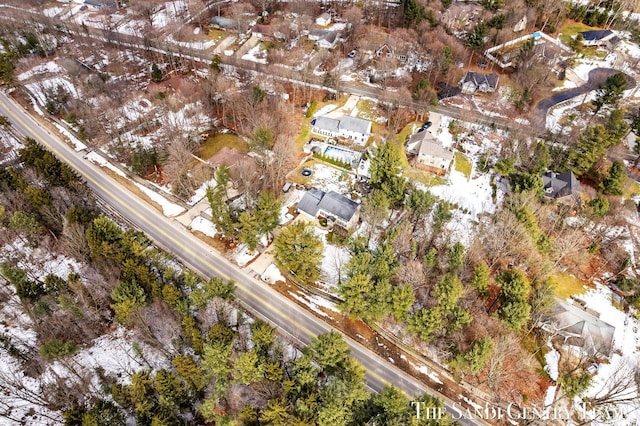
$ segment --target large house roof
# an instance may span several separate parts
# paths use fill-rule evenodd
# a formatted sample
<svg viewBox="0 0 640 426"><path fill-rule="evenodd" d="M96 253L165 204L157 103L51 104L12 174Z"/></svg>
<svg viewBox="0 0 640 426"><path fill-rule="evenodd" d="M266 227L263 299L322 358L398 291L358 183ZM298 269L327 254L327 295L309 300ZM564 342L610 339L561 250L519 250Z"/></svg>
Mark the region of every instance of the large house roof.
<svg viewBox="0 0 640 426"><path fill-rule="evenodd" d="M360 204L334 191L325 192L317 188L313 188L306 192L298 204L297 209L314 217L322 210L347 222L350 221L356 212L359 205Z"/></svg>
<svg viewBox="0 0 640 426"><path fill-rule="evenodd" d="M570 344L581 347L584 349L609 356L612 350L615 327L601 320L597 317L581 308L565 302L558 300L552 311L550 317L550 321L558 334L563 336Z"/></svg>
<svg viewBox="0 0 640 426"><path fill-rule="evenodd" d="M477 86L484 84L486 84L490 87L495 89L498 86L499 76L495 73L486 74L472 71L468 71L465 75L463 79L463 84L469 82L473 82Z"/></svg>
<svg viewBox="0 0 640 426"><path fill-rule="evenodd" d="M371 123L370 121L350 116L343 116L339 123L340 128L346 130L363 134L367 134L370 130Z"/></svg>
<svg viewBox="0 0 640 426"><path fill-rule="evenodd" d="M317 29L315 29L310 32L310 35L314 37L318 40L323 40L330 44L333 44L336 40L338 36L338 32L337 31Z"/></svg>
<svg viewBox="0 0 640 426"><path fill-rule="evenodd" d="M585 41L595 41L602 40L614 34L613 31L609 30L590 30L592 31L588 31L580 32L580 33Z"/></svg>
<svg viewBox="0 0 640 426"><path fill-rule="evenodd" d="M333 132L337 132L339 130L340 120L335 119L323 116L314 119L313 126L329 131Z"/></svg>
<svg viewBox="0 0 640 426"><path fill-rule="evenodd" d="M371 122L358 118L345 115L339 120L323 116L315 118L312 126L333 132L338 132L339 130L343 130L355 132L363 134L368 134L370 131Z"/></svg>
<svg viewBox="0 0 640 426"><path fill-rule="evenodd" d="M319 205L321 200L325 194L322 190L316 188L312 188L307 191L299 202L297 206L298 210L306 213L314 217L318 214L319 209Z"/></svg>
<svg viewBox="0 0 640 426"><path fill-rule="evenodd" d="M574 174L570 171L558 174L552 171L543 172L542 178L546 197L557 199L572 195L575 197L578 196L581 190L579 181L576 178Z"/></svg>
<svg viewBox="0 0 640 426"><path fill-rule="evenodd" d="M431 132L428 129L424 131L416 133L409 138L408 144L411 145L417 143L421 143L417 151L419 155L428 155L435 158L441 158L450 161L453 159L454 155L452 151L443 147L441 142L435 138Z"/></svg>

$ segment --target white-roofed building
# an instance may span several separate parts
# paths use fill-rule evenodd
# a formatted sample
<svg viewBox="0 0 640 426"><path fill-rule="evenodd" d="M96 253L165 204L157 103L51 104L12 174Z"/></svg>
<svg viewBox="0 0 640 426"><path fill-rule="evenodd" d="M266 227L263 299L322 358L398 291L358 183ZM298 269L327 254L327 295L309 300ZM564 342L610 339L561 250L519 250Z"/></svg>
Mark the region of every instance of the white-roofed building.
<svg viewBox="0 0 640 426"><path fill-rule="evenodd" d="M323 116L315 118L312 122L312 132L319 135L330 137L338 137L352 140L356 144L365 146L371 134L372 123L370 121L345 115L340 119L335 119Z"/></svg>

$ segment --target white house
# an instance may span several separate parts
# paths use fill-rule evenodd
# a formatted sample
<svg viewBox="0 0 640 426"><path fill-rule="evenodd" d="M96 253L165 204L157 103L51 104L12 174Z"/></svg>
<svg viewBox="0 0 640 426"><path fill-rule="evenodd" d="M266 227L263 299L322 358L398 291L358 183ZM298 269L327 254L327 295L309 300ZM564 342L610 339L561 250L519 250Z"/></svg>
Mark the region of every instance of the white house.
<svg viewBox="0 0 640 426"><path fill-rule="evenodd" d="M312 132L319 135L330 137L338 137L352 140L356 144L364 146L368 140L371 133L372 124L370 121L345 115L339 120L323 116L312 119Z"/></svg>
<svg viewBox="0 0 640 426"><path fill-rule="evenodd" d="M324 27L328 26L331 22L331 16L330 14L325 12L316 18L315 23L320 26Z"/></svg>
<svg viewBox="0 0 640 426"><path fill-rule="evenodd" d="M326 30L312 30L308 36L309 40L315 41L318 47L327 49L331 49L335 47L338 41L338 32L334 31Z"/></svg>
<svg viewBox="0 0 640 426"><path fill-rule="evenodd" d="M407 151L408 153L417 155L417 159L420 164L437 170L446 172L449 168L454 157L453 152L448 149L444 148L441 142L435 138L429 130L425 130L412 135L409 139L407 145Z"/></svg>

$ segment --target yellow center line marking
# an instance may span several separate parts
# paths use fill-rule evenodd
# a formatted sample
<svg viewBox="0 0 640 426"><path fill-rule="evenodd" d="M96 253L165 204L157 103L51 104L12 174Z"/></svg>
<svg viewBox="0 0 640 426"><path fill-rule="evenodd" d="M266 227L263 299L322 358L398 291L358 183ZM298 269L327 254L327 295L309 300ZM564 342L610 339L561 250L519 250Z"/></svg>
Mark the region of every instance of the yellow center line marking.
<svg viewBox="0 0 640 426"><path fill-rule="evenodd" d="M222 273L219 269L181 242L176 240L165 232L164 230L146 217L135 210L126 203L124 203L109 190L90 176L84 173L80 170L76 169L81 175L95 186L115 200L118 200L123 207L132 214L196 259L212 268L217 275L227 280L231 280L226 274ZM38 134L20 118L11 111L7 110L11 117L18 122L37 140L65 162L75 168L73 164L66 156L49 144ZM266 302L260 297L252 293L251 294L245 286L245 291L275 314L284 319L289 319L286 315L272 305ZM394 385L382 377L374 371L368 369L366 373L380 382L386 385ZM298 322L297 328L310 337L316 336L307 328ZM129 192L126 188L121 188L124 193L128 193L129 196L134 197L141 202L145 202ZM118 182L107 176L107 179L113 180L117 186ZM368 351L366 347L356 342L358 344ZM36 121L36 125L42 129L42 128Z"/></svg>
<svg viewBox="0 0 640 426"><path fill-rule="evenodd" d="M188 254L202 263L208 265L219 276L227 280L231 280L228 275L222 272L215 266L181 242L176 240L160 227L117 197L108 189L87 174L78 169L76 169L82 176L114 200L118 200L124 208L164 237L178 246ZM60 158L73 167L73 163L63 154L48 143L20 118L11 111L7 110L13 119L21 124L36 139ZM271 311L284 319L289 319L286 315L272 305L268 303L262 298L251 292L245 287L245 291L261 303ZM299 323L298 328L311 337L316 335ZM144 202L133 194L129 193L128 195L135 198L139 201ZM121 188L124 193L130 192L127 189ZM111 177L106 178L113 180Z"/></svg>

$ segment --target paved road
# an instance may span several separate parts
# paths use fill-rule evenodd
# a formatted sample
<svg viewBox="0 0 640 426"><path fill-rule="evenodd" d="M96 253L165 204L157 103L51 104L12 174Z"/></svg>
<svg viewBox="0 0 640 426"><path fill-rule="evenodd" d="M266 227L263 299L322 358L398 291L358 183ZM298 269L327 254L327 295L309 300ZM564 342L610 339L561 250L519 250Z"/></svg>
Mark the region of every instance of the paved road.
<svg viewBox="0 0 640 426"><path fill-rule="evenodd" d="M214 54L209 52L178 45L161 38L154 39L136 35L119 33L115 31L90 27L85 28L72 22L44 16L29 10L0 4L0 9L7 11L6 15L0 12L0 19L17 21L9 12L16 12L29 14L30 19L49 26L56 25L59 30L79 37L83 37L119 46L144 50L152 50L173 57L179 57L194 61L210 64ZM273 66L242 59L232 56L220 55L221 63L226 66L254 72L261 74L268 78L273 78L288 82L293 84L327 90L333 89L324 85L324 76L318 76L308 72L305 76L297 75L290 68ZM495 125L501 128L517 130L521 133L535 135L544 130L544 125L540 128L519 124L508 118L485 116L482 111L473 111L473 121L485 125ZM347 82L339 82L339 91L351 94L370 97L374 99L384 99L388 98L389 89L380 88ZM439 106L432 110L439 113L445 114L457 119L469 118L469 110L448 106ZM417 102L409 97L396 100L398 106L427 111L433 108Z"/></svg>
<svg viewBox="0 0 640 426"><path fill-rule="evenodd" d="M97 166L83 159L82 154L78 153L42 127L4 93L0 91L0 114L9 118L14 129L25 136L30 136L54 153L60 160L68 164L84 178L92 190L115 210L144 232L160 247L176 256L183 264L206 277L219 276L237 282L237 296L245 309L279 328L283 333L304 344L308 344L313 337L333 329L329 325L281 295L267 285L247 274L218 254L188 231L178 222L165 217L152 207L124 188ZM427 392L444 399L448 409L452 411L452 401L429 389L412 377L352 339L345 337L355 358L367 368L367 383L372 390L379 391L387 384L392 384L411 395L417 395ZM461 419L462 423L468 425L482 424L478 421Z"/></svg>

